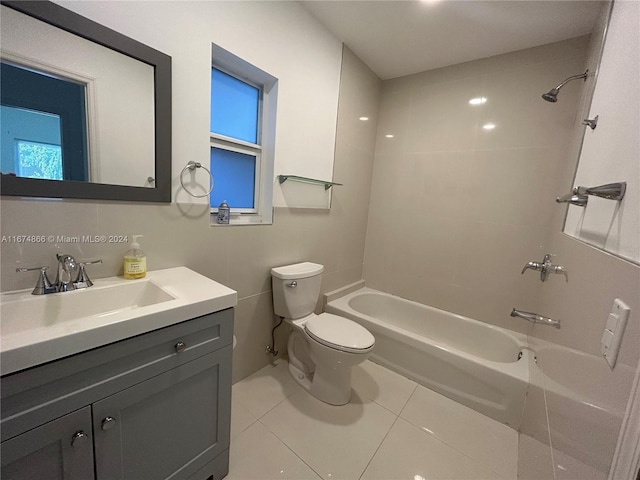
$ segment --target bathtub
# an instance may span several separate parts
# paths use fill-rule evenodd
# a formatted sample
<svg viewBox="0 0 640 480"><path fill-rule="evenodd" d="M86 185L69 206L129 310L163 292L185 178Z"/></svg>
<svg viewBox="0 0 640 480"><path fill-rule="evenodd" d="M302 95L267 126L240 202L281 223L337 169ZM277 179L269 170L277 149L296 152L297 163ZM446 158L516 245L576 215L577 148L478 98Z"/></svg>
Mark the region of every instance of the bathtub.
<svg viewBox="0 0 640 480"><path fill-rule="evenodd" d="M582 352L532 337L529 342L529 346L537 361L530 363L531 386L544 390L544 408L538 408L537 417L529 418L529 422L537 422L546 436L548 428L554 449L560 451L602 473L602 478L606 478L612 463L619 433L623 420L635 370L619 362L612 371L602 357Z"/></svg>
<svg viewBox="0 0 640 480"><path fill-rule="evenodd" d="M454 400L505 424L515 429L519 429L529 378L527 341L526 336L468 318L367 288L363 288L327 303L324 310L353 320L367 328L376 337L376 343L370 359Z"/></svg>

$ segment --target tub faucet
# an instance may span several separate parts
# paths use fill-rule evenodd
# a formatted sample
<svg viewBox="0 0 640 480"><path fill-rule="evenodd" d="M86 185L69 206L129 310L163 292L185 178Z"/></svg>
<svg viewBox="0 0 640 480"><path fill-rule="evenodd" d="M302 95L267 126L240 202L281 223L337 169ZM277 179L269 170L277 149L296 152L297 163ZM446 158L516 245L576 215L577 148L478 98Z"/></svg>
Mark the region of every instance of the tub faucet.
<svg viewBox="0 0 640 480"><path fill-rule="evenodd" d="M77 266L76 260L71 255L63 254L56 254L57 259L58 261L57 276L55 284L58 292L64 292L72 290L76 288L72 280L72 272Z"/></svg>
<svg viewBox="0 0 640 480"><path fill-rule="evenodd" d="M524 319L533 323L541 323L547 325L560 329L560 320L557 320L542 316L536 313L520 311L514 308L513 307L510 317L518 317Z"/></svg>
<svg viewBox="0 0 640 480"><path fill-rule="evenodd" d="M523 275L528 268L533 270L540 271L540 278L542 282L545 282L551 273L565 275L565 281L568 282L568 275L567 271L564 266L558 265L553 265L551 262L551 254L545 254L542 262L528 262L524 267L521 273Z"/></svg>

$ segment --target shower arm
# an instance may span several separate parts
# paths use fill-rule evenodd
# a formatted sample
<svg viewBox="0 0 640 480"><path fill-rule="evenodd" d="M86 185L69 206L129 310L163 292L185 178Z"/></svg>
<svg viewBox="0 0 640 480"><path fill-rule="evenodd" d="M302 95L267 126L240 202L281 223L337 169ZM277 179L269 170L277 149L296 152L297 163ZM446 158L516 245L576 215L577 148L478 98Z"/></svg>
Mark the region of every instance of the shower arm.
<svg viewBox="0 0 640 480"><path fill-rule="evenodd" d="M573 80L582 79L586 81L588 74L588 70L586 70L583 74L579 74L577 75L571 76L566 79L553 89L555 90L559 90L567 83Z"/></svg>

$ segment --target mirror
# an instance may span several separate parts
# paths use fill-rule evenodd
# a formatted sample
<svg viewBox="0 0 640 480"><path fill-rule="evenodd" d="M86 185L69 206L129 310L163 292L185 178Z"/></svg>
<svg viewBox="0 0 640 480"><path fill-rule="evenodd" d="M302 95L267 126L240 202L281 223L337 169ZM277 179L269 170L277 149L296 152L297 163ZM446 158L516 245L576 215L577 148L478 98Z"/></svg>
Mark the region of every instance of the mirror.
<svg viewBox="0 0 640 480"><path fill-rule="evenodd" d="M2 124L1 191L2 195L164 202L171 202L171 57L53 3L45 1L2 1L2 65Z"/></svg>

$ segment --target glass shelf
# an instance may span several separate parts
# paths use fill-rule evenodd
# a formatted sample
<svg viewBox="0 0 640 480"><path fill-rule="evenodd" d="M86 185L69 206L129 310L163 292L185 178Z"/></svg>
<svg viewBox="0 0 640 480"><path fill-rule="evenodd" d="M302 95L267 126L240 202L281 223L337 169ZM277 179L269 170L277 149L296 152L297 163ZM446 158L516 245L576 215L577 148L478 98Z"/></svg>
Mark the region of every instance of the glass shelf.
<svg viewBox="0 0 640 480"><path fill-rule="evenodd" d="M280 184L282 184L289 179L293 181L304 183L319 185L324 185L326 191L327 190L335 185L340 186L344 185L343 184L335 182L328 181L310 178L293 175L278 175L278 179Z"/></svg>

